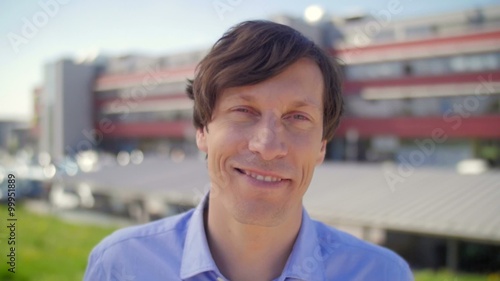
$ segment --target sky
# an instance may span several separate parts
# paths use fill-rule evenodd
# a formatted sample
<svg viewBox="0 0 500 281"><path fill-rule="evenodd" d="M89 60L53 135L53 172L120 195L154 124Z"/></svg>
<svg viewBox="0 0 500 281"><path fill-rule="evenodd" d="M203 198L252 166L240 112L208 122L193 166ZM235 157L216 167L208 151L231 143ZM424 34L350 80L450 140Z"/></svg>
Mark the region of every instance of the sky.
<svg viewBox="0 0 500 281"><path fill-rule="evenodd" d="M0 103L0 120L10 119L30 121L33 115L33 89L37 86L43 85L44 65L62 58L76 58L91 53L113 56L128 54L165 55L194 50L201 50L209 47L231 26L242 21L252 19L268 19L271 15L282 14L303 17L304 11L309 5L320 5L329 15L344 16L362 11L369 13L374 13L387 9L391 2L397 2L402 8L401 13L394 15L394 19L414 17L431 14L437 14L489 5L500 4L500 0L361 0L314 0L276 0L272 1L256 0L145 0L141 1L121 0L48 0L30 1L5 0L0 2Z"/></svg>

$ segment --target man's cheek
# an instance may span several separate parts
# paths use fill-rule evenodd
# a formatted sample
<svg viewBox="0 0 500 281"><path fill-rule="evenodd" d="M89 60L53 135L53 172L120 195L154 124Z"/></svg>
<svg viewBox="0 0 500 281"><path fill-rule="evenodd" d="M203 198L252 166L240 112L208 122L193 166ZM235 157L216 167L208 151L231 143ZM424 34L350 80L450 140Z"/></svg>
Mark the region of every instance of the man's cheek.
<svg viewBox="0 0 500 281"><path fill-rule="evenodd" d="M209 168L209 172L212 183L217 185L217 188L225 188L228 184L230 180L230 171L226 170L230 168L226 167L226 162L223 156L218 154L214 153L212 153L213 158L210 161Z"/></svg>

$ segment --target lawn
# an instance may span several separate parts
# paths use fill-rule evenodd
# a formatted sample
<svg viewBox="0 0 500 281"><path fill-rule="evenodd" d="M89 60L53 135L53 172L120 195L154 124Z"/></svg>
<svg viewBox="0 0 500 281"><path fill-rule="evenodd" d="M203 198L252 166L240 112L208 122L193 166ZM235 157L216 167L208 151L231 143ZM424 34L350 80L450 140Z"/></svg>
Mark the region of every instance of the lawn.
<svg viewBox="0 0 500 281"><path fill-rule="evenodd" d="M483 275L469 274L464 274L456 275L446 271L435 272L431 271L419 271L415 273L415 280L418 281L500 281L500 275L496 274L492 274L487 276Z"/></svg>
<svg viewBox="0 0 500 281"><path fill-rule="evenodd" d="M112 232L115 228L106 228L94 226L73 224L62 221L56 217L39 215L28 212L22 208L16 210L16 252L16 269L14 274L8 271L6 252L9 246L5 240L7 236L6 229L6 220L7 210L3 204L0 208L1 229L0 234L0 280L39 281L59 281L82 280L86 265L89 252L101 239Z"/></svg>
<svg viewBox="0 0 500 281"><path fill-rule="evenodd" d="M55 217L33 214L21 208L15 211L17 219L16 226L16 273L8 273L7 256L8 245L6 240L7 210L3 204L0 208L1 229L0 234L0 280L7 281L61 281L82 280L89 252L102 238L114 231L114 228L72 224L61 220ZM416 281L500 281L499 275L461 275L455 276L447 272L418 271L416 275Z"/></svg>

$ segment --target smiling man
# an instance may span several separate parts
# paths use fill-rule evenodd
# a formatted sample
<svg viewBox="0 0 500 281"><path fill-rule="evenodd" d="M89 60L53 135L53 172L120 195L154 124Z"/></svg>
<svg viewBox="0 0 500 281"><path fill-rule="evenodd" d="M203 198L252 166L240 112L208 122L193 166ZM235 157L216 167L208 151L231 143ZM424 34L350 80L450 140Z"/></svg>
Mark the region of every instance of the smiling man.
<svg viewBox="0 0 500 281"><path fill-rule="evenodd" d="M88 281L111 280L230 280L234 281L309 280L357 280L405 281L413 279L407 264L391 251L363 241L311 219L302 206L302 199L310 184L315 167L323 161L327 143L333 136L342 112L342 103L339 67L318 46L290 27L266 21L252 21L239 24L228 31L214 46L198 66L194 78L187 87L189 97L194 100L194 119L197 147L207 154L207 163L211 184L210 191L195 209L185 213L144 225L121 230L104 239L91 253L85 277Z"/></svg>

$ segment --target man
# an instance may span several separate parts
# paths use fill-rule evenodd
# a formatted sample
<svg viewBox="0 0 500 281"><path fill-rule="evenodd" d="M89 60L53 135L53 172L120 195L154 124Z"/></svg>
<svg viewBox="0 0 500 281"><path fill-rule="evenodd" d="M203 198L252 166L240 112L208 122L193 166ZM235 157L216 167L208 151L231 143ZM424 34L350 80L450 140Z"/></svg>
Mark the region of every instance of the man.
<svg viewBox="0 0 500 281"><path fill-rule="evenodd" d="M194 119L197 147L207 154L207 163L211 185L209 193L195 209L186 213L147 224L118 231L105 239L92 251L85 277L88 281L111 280L187 280L191 281L202 280L262 281L271 280L357 280L404 281L413 279L406 263L393 252L365 242L309 218L302 205L302 199L311 181L315 166L323 162L327 142L331 139L342 112L341 86L339 68L318 46L290 27L266 21L252 21L239 24L228 31L213 47L209 53L198 65L194 79L190 81L187 89L189 97L194 100Z"/></svg>

